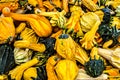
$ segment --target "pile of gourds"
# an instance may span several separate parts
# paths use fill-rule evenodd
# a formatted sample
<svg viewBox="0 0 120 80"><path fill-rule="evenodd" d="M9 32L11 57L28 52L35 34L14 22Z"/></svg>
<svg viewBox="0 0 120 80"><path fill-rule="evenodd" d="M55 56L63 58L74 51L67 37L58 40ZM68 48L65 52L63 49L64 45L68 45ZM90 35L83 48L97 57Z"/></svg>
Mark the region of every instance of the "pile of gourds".
<svg viewBox="0 0 120 80"><path fill-rule="evenodd" d="M89 79L93 80L95 79L99 80L101 79L116 80L120 80L120 17L120 0L1 0L0 3L0 80L58 80L74 80Z"/></svg>

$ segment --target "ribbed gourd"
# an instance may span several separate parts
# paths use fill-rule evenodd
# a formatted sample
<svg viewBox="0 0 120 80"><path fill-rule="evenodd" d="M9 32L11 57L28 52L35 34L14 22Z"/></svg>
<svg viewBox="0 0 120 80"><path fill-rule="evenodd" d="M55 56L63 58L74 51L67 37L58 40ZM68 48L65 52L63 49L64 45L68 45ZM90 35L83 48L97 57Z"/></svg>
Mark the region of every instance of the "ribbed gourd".
<svg viewBox="0 0 120 80"><path fill-rule="evenodd" d="M10 17L1 17L0 20L0 44L12 41L15 35L15 27L13 23L13 19Z"/></svg>
<svg viewBox="0 0 120 80"><path fill-rule="evenodd" d="M74 41L71 37L70 35L66 34L62 34L56 39L55 48L55 49L59 55L63 57L63 58L72 59L74 58L75 48Z"/></svg>
<svg viewBox="0 0 120 80"><path fill-rule="evenodd" d="M10 45L6 44L1 44L0 47L0 75L3 74L7 73L9 71L15 66L15 62L14 57L13 49Z"/></svg>

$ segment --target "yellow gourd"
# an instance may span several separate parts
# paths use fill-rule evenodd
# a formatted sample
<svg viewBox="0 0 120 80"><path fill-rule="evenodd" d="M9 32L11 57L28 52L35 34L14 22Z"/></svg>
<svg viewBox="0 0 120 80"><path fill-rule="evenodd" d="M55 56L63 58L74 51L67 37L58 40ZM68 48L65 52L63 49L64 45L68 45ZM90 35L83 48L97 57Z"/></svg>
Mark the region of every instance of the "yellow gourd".
<svg viewBox="0 0 120 80"><path fill-rule="evenodd" d="M55 55L50 57L49 57L46 64L46 68L48 80L58 80L58 79L54 71L54 67L57 63L59 61L59 57Z"/></svg>
<svg viewBox="0 0 120 80"><path fill-rule="evenodd" d="M0 44L10 41L12 41L15 35L15 27L13 23L13 19L10 17L1 17L0 20Z"/></svg>
<svg viewBox="0 0 120 80"><path fill-rule="evenodd" d="M58 80L75 80L76 77L78 73L78 68L76 62L70 60L64 59L66 60L60 60L55 67L56 75L57 73Z"/></svg>
<svg viewBox="0 0 120 80"><path fill-rule="evenodd" d="M55 49L59 55L63 57L63 58L70 59L72 60L74 57L75 49L74 40L69 36L71 35L66 34L62 34L56 39L55 48Z"/></svg>
<svg viewBox="0 0 120 80"><path fill-rule="evenodd" d="M30 77L37 78L37 71L35 67L31 67L26 70L24 72L23 76L24 80L32 80L32 78Z"/></svg>

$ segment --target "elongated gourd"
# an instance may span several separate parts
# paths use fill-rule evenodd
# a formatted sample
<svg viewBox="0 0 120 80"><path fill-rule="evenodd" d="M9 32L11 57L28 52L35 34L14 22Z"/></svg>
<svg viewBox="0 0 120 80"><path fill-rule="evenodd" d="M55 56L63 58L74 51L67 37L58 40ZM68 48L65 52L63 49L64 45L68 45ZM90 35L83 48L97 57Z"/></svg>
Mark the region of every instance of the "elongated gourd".
<svg viewBox="0 0 120 80"><path fill-rule="evenodd" d="M48 20L43 16L39 16L35 14L25 14L13 13L9 11L11 10L7 7L3 9L2 12L4 16L9 16L16 20L21 21L26 21L30 23L31 27L39 37L47 37L51 34L52 30L51 26Z"/></svg>
<svg viewBox="0 0 120 80"><path fill-rule="evenodd" d="M50 57L49 58L46 64L46 68L48 79L49 80L58 80L58 79L54 71L54 68L57 63L59 60L58 56L55 55Z"/></svg>
<svg viewBox="0 0 120 80"><path fill-rule="evenodd" d="M9 72L9 74L11 78L11 79L20 80L21 80L23 72L30 67L35 65L40 61L36 58L33 58L33 59L27 62L22 64L19 66L18 66Z"/></svg>

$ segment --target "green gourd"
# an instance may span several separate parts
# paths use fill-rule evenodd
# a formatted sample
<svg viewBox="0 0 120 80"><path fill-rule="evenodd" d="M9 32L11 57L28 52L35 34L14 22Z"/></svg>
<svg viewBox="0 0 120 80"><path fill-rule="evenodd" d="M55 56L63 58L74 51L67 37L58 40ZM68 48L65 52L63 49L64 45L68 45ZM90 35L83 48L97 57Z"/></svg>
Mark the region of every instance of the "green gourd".
<svg viewBox="0 0 120 80"><path fill-rule="evenodd" d="M3 74L4 74L13 68L15 65L14 55L12 46L11 46L8 44L1 44L0 47L0 75Z"/></svg>
<svg viewBox="0 0 120 80"><path fill-rule="evenodd" d="M89 58L91 59L87 62L86 62L84 66L85 66L85 70L88 75L92 77L96 77L100 76L105 68L104 63L105 62L101 59L100 58L98 59L94 58L94 59Z"/></svg>

